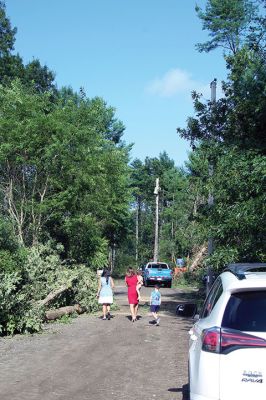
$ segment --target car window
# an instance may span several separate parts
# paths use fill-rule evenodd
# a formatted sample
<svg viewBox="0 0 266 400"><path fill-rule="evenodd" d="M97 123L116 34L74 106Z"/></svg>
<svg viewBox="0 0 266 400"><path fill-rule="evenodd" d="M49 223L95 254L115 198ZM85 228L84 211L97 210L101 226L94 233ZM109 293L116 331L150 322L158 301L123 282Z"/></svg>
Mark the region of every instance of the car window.
<svg viewBox="0 0 266 400"><path fill-rule="evenodd" d="M159 269L157 268L164 269L168 269L168 266L165 264L153 264L152 267L154 269Z"/></svg>
<svg viewBox="0 0 266 400"><path fill-rule="evenodd" d="M211 312L223 292L223 290L222 283L220 278L217 278L212 287L205 301L202 312L200 318L204 318L210 315Z"/></svg>
<svg viewBox="0 0 266 400"><path fill-rule="evenodd" d="M266 320L265 316L266 308L266 291L247 291L249 292L234 293L231 295L229 300L225 309L222 325L225 328L236 329L236 330L256 332L266 332Z"/></svg>
<svg viewBox="0 0 266 400"><path fill-rule="evenodd" d="M163 269L169 269L168 265L166 264L150 264L146 267L148 268L151 269L149 268L156 269L160 269L158 268Z"/></svg>

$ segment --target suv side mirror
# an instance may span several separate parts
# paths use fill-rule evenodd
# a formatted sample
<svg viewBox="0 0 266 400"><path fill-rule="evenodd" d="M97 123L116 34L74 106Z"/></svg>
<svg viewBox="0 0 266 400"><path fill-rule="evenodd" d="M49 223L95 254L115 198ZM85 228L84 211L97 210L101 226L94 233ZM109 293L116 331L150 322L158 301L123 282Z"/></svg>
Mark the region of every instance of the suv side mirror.
<svg viewBox="0 0 266 400"><path fill-rule="evenodd" d="M176 309L176 314L177 316L188 317L195 317L197 312L197 305L193 303L182 303L184 304L179 304Z"/></svg>
<svg viewBox="0 0 266 400"><path fill-rule="evenodd" d="M200 319L200 315L196 310L196 313L193 317L193 321L194 323L198 321Z"/></svg>

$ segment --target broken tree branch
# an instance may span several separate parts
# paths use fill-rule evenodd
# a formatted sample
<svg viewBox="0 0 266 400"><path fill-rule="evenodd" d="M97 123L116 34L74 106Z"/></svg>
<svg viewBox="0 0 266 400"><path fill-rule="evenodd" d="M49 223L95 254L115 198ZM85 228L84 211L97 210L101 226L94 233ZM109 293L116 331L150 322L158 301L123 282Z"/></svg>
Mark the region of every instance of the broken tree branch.
<svg viewBox="0 0 266 400"><path fill-rule="evenodd" d="M46 305L55 298L69 289L69 286L65 285L54 291L48 294L45 299L39 301L38 303L41 305Z"/></svg>

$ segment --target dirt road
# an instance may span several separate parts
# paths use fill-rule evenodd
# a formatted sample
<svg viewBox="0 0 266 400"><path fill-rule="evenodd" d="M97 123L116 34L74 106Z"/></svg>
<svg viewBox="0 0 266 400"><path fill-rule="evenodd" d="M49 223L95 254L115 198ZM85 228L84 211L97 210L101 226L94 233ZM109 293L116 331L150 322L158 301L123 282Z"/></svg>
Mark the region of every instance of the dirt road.
<svg viewBox="0 0 266 400"><path fill-rule="evenodd" d="M125 288L122 282L118 282L115 291L119 309L110 321L102 321L99 315L88 316L84 315L76 319L70 325L58 324L49 325L42 334L30 336L19 336L0 340L0 400L9 400L124 400L176 400L187 399L182 389L187 383L187 364L188 330L192 324L190 320L176 317L174 311L178 302L187 301L192 295L173 289L162 288L161 326L157 327L149 323L151 319L148 308L148 299L152 288L142 288L142 301L139 313L141 317L136 323L130 322Z"/></svg>

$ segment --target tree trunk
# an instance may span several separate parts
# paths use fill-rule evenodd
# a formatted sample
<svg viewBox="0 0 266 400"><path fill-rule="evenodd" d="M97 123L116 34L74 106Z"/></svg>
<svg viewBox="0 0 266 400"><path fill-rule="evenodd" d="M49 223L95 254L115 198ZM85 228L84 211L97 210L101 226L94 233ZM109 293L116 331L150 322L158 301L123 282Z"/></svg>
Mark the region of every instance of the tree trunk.
<svg viewBox="0 0 266 400"><path fill-rule="evenodd" d="M193 261L189 269L191 271L195 270L201 263L204 257L207 253L207 246L205 245L203 245L197 252L193 258Z"/></svg>
<svg viewBox="0 0 266 400"><path fill-rule="evenodd" d="M76 305L63 307L53 310L49 310L45 312L45 319L48 320L54 320L63 316L64 315L69 315L75 312L76 312L79 314L80 314L84 311L80 305L78 304L74 304Z"/></svg>

